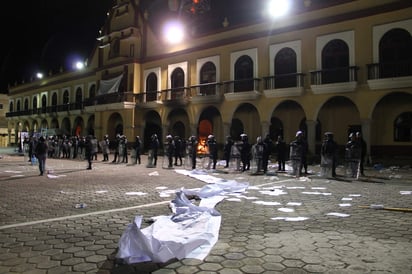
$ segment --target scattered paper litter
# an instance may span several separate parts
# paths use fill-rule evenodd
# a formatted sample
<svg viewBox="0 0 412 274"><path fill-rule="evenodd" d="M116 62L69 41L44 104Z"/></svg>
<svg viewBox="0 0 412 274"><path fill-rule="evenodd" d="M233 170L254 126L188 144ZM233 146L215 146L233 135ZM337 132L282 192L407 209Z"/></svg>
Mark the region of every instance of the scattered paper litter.
<svg viewBox="0 0 412 274"><path fill-rule="evenodd" d="M295 210L291 208L278 208L278 211L285 212L294 212Z"/></svg>
<svg viewBox="0 0 412 274"><path fill-rule="evenodd" d="M99 190L101 191L96 191L96 193L100 194L109 192L106 190Z"/></svg>
<svg viewBox="0 0 412 274"><path fill-rule="evenodd" d="M139 196L144 195L145 195L148 193L140 192L127 192L124 194L129 195L141 195Z"/></svg>
<svg viewBox="0 0 412 274"><path fill-rule="evenodd" d="M345 201L349 201L354 200L352 198L344 197L340 200Z"/></svg>
<svg viewBox="0 0 412 274"><path fill-rule="evenodd" d="M275 220L293 221L303 221L308 219L310 218L304 217L275 217L270 219Z"/></svg>
<svg viewBox="0 0 412 274"><path fill-rule="evenodd" d="M156 171L150 173L147 175L152 176L159 176L159 173Z"/></svg>
<svg viewBox="0 0 412 274"><path fill-rule="evenodd" d="M278 202L274 202L260 201L254 201L253 203L257 204L266 205L274 206L278 205L282 205L282 204Z"/></svg>
<svg viewBox="0 0 412 274"><path fill-rule="evenodd" d="M400 194L403 195L411 195L412 193L412 191L400 191Z"/></svg>
<svg viewBox="0 0 412 274"><path fill-rule="evenodd" d="M325 214L328 216L344 217L349 217L350 215L348 214L333 212Z"/></svg>
<svg viewBox="0 0 412 274"><path fill-rule="evenodd" d="M338 205L341 207L349 207L352 205L349 203L343 203Z"/></svg>

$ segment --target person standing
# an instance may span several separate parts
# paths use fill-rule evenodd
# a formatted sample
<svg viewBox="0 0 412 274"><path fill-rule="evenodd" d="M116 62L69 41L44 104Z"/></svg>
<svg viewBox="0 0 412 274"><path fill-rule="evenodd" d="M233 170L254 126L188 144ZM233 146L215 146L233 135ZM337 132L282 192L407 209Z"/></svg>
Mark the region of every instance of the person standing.
<svg viewBox="0 0 412 274"><path fill-rule="evenodd" d="M109 157L110 149L109 147L110 143L108 136L109 135L105 135L103 141L101 143L102 152L103 156L103 162L108 161L109 161Z"/></svg>
<svg viewBox="0 0 412 274"><path fill-rule="evenodd" d="M182 160L182 146L183 146L181 138L179 136L175 136L174 139L174 154L175 160L174 165L177 166L178 164L178 159L181 167L183 163Z"/></svg>
<svg viewBox="0 0 412 274"><path fill-rule="evenodd" d="M116 162L120 161L120 153L119 155L120 147L120 134L117 134L115 139L114 142L114 161L113 159L112 163L118 163Z"/></svg>
<svg viewBox="0 0 412 274"><path fill-rule="evenodd" d="M351 132L349 136L349 140L346 145L345 148L345 155L347 167L346 171L347 175L348 175L353 178L359 178L361 151L360 143L357 141L355 133Z"/></svg>
<svg viewBox="0 0 412 274"><path fill-rule="evenodd" d="M308 173L307 155L308 151L308 144L305 133L302 130L302 145L303 143L302 152L302 169L300 173L303 173L303 169L306 176Z"/></svg>
<svg viewBox="0 0 412 274"><path fill-rule="evenodd" d="M262 162L263 168L263 172L266 173L268 168L269 160L270 157L273 149L273 143L271 139L269 134L268 133L263 141L264 145L264 149L262 158L263 164Z"/></svg>
<svg viewBox="0 0 412 274"><path fill-rule="evenodd" d="M324 141L322 142L321 149L321 176L329 176L336 177L336 166L338 146L336 142L334 140L334 136L332 132L325 132L324 135Z"/></svg>
<svg viewBox="0 0 412 274"><path fill-rule="evenodd" d="M364 162L366 157L367 149L367 145L362 136L361 132L356 132L356 139L357 141L360 145L361 150L360 167L360 174L361 176L365 176L364 171Z"/></svg>
<svg viewBox="0 0 412 274"><path fill-rule="evenodd" d="M243 172L250 169L251 148L251 146L249 142L247 134L244 133L240 135L241 139L240 152L240 156L242 164L242 170Z"/></svg>
<svg viewBox="0 0 412 274"><path fill-rule="evenodd" d="M48 150L48 146L43 136L42 135L39 139L39 140L35 147L34 152L38 160L40 174L38 175L41 176L44 174L45 169L46 161Z"/></svg>
<svg viewBox="0 0 412 274"><path fill-rule="evenodd" d="M292 162L292 174L298 177L302 176L303 160L303 156L304 144L302 138L303 140L303 132L301 131L297 131L295 140L293 140L290 144L290 158Z"/></svg>
<svg viewBox="0 0 412 274"><path fill-rule="evenodd" d="M231 136L227 136L226 139L226 141L223 150L224 159L226 162L225 168L228 168L229 166L230 159L233 143L234 145L234 142Z"/></svg>
<svg viewBox="0 0 412 274"><path fill-rule="evenodd" d="M198 143L196 136L191 136L188 143L188 157L190 157L191 163L192 170L193 169L197 168L196 167L197 149Z"/></svg>
<svg viewBox="0 0 412 274"><path fill-rule="evenodd" d="M152 151L152 154L151 161L149 164L150 167L156 167L157 163L158 156L159 142L157 134L153 134L151 138L151 143L150 147Z"/></svg>
<svg viewBox="0 0 412 274"><path fill-rule="evenodd" d="M283 140L282 136L279 135L277 139L276 145L277 155L278 167L278 171L285 171L286 160L287 156L287 145L285 141Z"/></svg>
<svg viewBox="0 0 412 274"><path fill-rule="evenodd" d="M87 170L91 170L92 168L92 160L94 156L93 153L93 148L92 137L93 136L89 135L86 137L85 144L85 156L88 162L88 165Z"/></svg>
<svg viewBox="0 0 412 274"><path fill-rule="evenodd" d="M166 149L166 153L168 160L168 168L172 168L173 166L173 158L175 150L175 146L174 141L172 135L167 135L166 138L166 145L165 143Z"/></svg>
<svg viewBox="0 0 412 274"><path fill-rule="evenodd" d="M141 147L141 143L140 138L141 137L137 136L135 138L134 148L135 152L135 159L134 164L141 164L141 155L140 157L141 151L140 153Z"/></svg>
<svg viewBox="0 0 412 274"><path fill-rule="evenodd" d="M126 135L122 135L120 140L121 148L119 152L122 157L122 163L128 163L128 150L127 146L128 142Z"/></svg>
<svg viewBox="0 0 412 274"><path fill-rule="evenodd" d="M208 137L207 144L209 152L209 160L208 169L209 169L211 164L213 164L212 167L212 169L216 169L217 159L218 152L217 143L214 135L209 135Z"/></svg>

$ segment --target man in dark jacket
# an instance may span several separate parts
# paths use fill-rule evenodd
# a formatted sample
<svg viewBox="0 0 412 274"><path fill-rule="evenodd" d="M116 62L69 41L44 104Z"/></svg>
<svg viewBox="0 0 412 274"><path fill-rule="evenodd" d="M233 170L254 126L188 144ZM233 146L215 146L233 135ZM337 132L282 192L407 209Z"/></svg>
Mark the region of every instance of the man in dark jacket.
<svg viewBox="0 0 412 274"><path fill-rule="evenodd" d="M93 149L92 136L88 135L86 138L85 145L85 155L88 162L88 166L87 169L90 170L92 169L92 163L93 153Z"/></svg>
<svg viewBox="0 0 412 274"><path fill-rule="evenodd" d="M41 176L44 174L46 161L48 150L48 146L43 136L42 135L39 139L39 141L36 145L35 150L35 156L37 157L39 165L39 169L40 173L39 176Z"/></svg>

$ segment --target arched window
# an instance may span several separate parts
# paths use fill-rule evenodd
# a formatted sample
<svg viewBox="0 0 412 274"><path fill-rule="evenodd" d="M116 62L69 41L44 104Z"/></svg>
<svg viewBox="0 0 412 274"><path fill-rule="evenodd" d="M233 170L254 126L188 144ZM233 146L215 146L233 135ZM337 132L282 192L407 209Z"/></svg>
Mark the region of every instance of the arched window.
<svg viewBox="0 0 412 274"><path fill-rule="evenodd" d="M216 81L216 67L214 63L212 62L207 62L201 67L199 76L200 80L200 84L215 83ZM200 93L203 95L208 95L215 94L216 88L214 85L206 85L200 87Z"/></svg>
<svg viewBox="0 0 412 274"><path fill-rule="evenodd" d="M380 77L383 78L406 76L412 75L412 66L410 65L412 62L412 38L408 31L401 29L397 28L389 31L384 35L380 41L379 46Z"/></svg>
<svg viewBox="0 0 412 274"><path fill-rule="evenodd" d="M171 77L171 86L172 90L171 95L171 99L174 99L181 98L183 94L184 88L184 73L183 69L179 68L177 68L172 72Z"/></svg>
<svg viewBox="0 0 412 274"><path fill-rule="evenodd" d="M338 39L334 39L326 44L322 51L322 83L325 84L330 83L349 82L349 48L347 44L342 40Z"/></svg>
<svg viewBox="0 0 412 274"><path fill-rule="evenodd" d="M42 105L42 112L44 113L46 112L47 104L47 99L46 95L43 95L41 99Z"/></svg>
<svg viewBox="0 0 412 274"><path fill-rule="evenodd" d="M96 95L96 85L93 84L90 88L89 91L89 98L94 98Z"/></svg>
<svg viewBox="0 0 412 274"><path fill-rule="evenodd" d="M234 92L249 91L250 91L254 90L253 79L253 59L246 55L242 55L244 56L239 57L235 64L235 76L234 74L235 79Z"/></svg>
<svg viewBox="0 0 412 274"><path fill-rule="evenodd" d="M32 109L35 110L37 109L38 105L37 100L37 96L36 96L34 97L33 98L32 105Z"/></svg>
<svg viewBox="0 0 412 274"><path fill-rule="evenodd" d="M395 120L394 127L394 139L395 141L404 142L411 142L412 140L412 112L401 113Z"/></svg>
<svg viewBox="0 0 412 274"><path fill-rule="evenodd" d="M27 111L29 108L29 102L27 98L24 100L24 111Z"/></svg>
<svg viewBox="0 0 412 274"><path fill-rule="evenodd" d="M20 111L21 109L20 99L19 101L18 99L16 107L16 111Z"/></svg>
<svg viewBox="0 0 412 274"><path fill-rule="evenodd" d="M275 88L280 88L297 87L297 80L296 76L297 70L297 59L296 54L294 50L290 48L284 48L278 52L275 57L274 63L275 73Z"/></svg>
<svg viewBox="0 0 412 274"><path fill-rule="evenodd" d="M52 107L52 111L55 112L57 111L57 107L58 101L57 93L53 93L52 98L52 103L51 101Z"/></svg>
<svg viewBox="0 0 412 274"><path fill-rule="evenodd" d="M158 92L157 75L153 72L149 74L146 79L146 102L155 101L157 100L157 90Z"/></svg>
<svg viewBox="0 0 412 274"><path fill-rule="evenodd" d="M65 90L63 94L63 104L69 104L69 94L68 90Z"/></svg>
<svg viewBox="0 0 412 274"><path fill-rule="evenodd" d="M14 111L14 106L13 102L10 102L9 105L9 111L12 112Z"/></svg>
<svg viewBox="0 0 412 274"><path fill-rule="evenodd" d="M77 88L76 93L75 103L76 105L76 109L81 109L83 98L82 90L81 88Z"/></svg>

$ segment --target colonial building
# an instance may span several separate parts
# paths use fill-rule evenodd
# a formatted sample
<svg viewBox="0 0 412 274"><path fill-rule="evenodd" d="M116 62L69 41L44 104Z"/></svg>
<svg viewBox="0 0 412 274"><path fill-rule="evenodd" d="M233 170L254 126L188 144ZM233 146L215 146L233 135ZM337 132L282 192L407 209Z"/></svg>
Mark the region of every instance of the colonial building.
<svg viewBox="0 0 412 274"><path fill-rule="evenodd" d="M268 134L274 139L281 134L288 143L294 139L297 130L305 131L311 155L317 155L324 131L332 131L338 144L344 145L351 131L361 131L368 146L368 156L412 155L412 2L396 0L328 0L292 0L288 14L278 17L269 16L268 0L161 0L117 0L110 11L84 70L52 74L42 79L11 87L9 93L8 129L11 143L19 131L36 132L46 129L50 134L81 135L93 134L101 140L106 133L113 140L117 134L125 134L130 141L139 134L147 150L151 134L155 133L164 140L167 134L187 138L195 134L201 141L212 133L221 145L229 134L237 140L241 133L247 133L252 143L259 137ZM186 26L183 41L173 44L165 40L162 30L169 19L178 19Z"/></svg>

